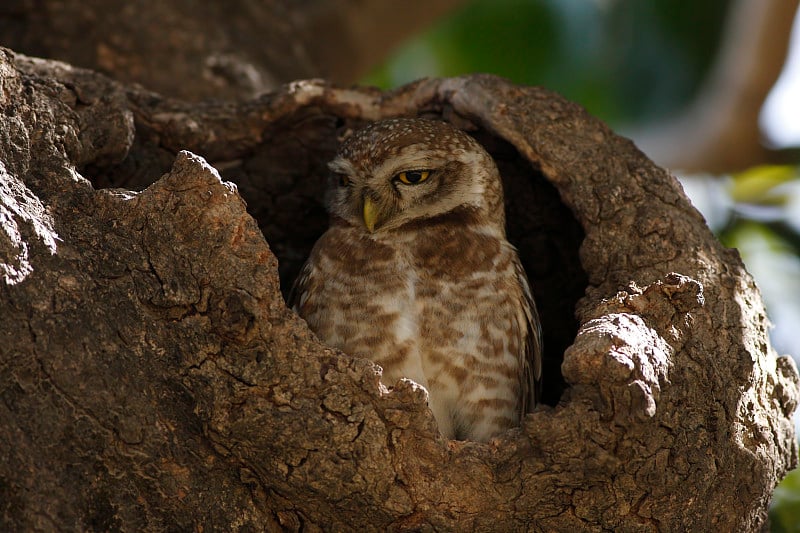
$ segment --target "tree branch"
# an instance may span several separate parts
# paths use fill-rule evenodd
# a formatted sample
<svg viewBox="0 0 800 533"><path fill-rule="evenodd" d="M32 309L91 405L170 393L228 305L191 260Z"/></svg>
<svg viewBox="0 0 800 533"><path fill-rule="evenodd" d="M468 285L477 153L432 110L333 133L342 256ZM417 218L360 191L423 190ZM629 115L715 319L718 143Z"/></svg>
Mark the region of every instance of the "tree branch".
<svg viewBox="0 0 800 533"><path fill-rule="evenodd" d="M630 133L638 145L656 162L666 167L692 172L708 172L717 173L732 172L770 161L782 162L784 158L779 151L774 153L763 145L759 122L760 113L764 102L779 76L786 58L793 19L800 3L796 0L740 0L733 3L720 48L720 54L703 87L695 98L680 115L665 123L648 126Z"/></svg>

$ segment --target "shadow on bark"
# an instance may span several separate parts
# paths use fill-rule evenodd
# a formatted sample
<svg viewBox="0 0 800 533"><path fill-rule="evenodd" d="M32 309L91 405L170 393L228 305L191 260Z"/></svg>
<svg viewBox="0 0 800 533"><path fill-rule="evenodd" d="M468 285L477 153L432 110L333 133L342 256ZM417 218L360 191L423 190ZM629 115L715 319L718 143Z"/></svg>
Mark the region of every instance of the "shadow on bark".
<svg viewBox="0 0 800 533"><path fill-rule="evenodd" d="M756 530L762 525L773 486L797 462L792 413L798 400L797 373L791 358L776 356L767 339L768 324L758 291L736 253L717 243L673 177L576 105L540 88L522 87L488 76L425 80L388 93L301 81L246 104L184 103L116 83L90 71L4 52L0 58L0 222L2 320L0 324L0 497L3 529L20 529L493 530ZM403 385L387 391L375 366L321 345L284 303L282 293L327 223L321 200L325 169L343 131L380 118L404 115L442 117L476 136L497 160L507 186L509 237L519 248L542 312L547 346L546 400L522 425L486 445L442 440L419 389Z"/></svg>

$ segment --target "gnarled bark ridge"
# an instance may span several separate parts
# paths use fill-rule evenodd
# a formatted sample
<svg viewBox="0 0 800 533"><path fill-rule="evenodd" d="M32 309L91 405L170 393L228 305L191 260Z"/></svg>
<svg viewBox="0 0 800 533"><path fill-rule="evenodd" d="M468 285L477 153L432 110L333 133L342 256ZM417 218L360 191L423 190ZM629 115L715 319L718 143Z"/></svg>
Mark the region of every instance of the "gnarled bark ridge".
<svg viewBox="0 0 800 533"><path fill-rule="evenodd" d="M763 522L772 488L797 459L791 416L798 399L798 373L790 358L776 356L767 339L768 324L758 291L736 253L717 243L673 177L576 105L540 88L522 87L488 76L424 80L388 94L369 89L338 89L319 82L298 82L257 100L239 104L186 104L113 82L94 73L4 52L0 57L0 222L0 314L0 493L2 529L409 530L657 531L757 530ZM344 130L378 118L402 115L443 117L475 135L498 160L508 195L509 238L518 245L543 315L547 353L545 404L528 415L522 426L486 444L442 440L420 388L409 381L381 384L377 366L323 346L285 305L282 292L327 224L321 202L324 167Z"/></svg>

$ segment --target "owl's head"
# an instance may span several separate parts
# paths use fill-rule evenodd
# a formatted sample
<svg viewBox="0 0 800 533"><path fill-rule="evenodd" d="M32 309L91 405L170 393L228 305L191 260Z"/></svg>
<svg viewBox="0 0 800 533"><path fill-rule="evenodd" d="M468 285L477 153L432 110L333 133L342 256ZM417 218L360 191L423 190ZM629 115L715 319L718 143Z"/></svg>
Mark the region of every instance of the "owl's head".
<svg viewBox="0 0 800 533"><path fill-rule="evenodd" d="M386 232L413 221L420 222L458 210L467 211L504 231L504 216L502 186L496 165L487 152L471 137L445 122L422 119L392 119L373 123L350 136L342 144L336 157L328 165L333 174L328 188L327 203L331 214L371 233Z"/></svg>

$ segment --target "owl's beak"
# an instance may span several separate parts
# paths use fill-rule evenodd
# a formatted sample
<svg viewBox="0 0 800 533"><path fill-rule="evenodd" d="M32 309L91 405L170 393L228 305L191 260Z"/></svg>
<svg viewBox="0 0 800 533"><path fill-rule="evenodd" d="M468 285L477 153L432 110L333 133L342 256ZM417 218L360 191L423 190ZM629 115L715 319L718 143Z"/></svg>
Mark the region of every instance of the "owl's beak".
<svg viewBox="0 0 800 533"><path fill-rule="evenodd" d="M374 232L375 227L378 221L380 213L378 205L368 196L365 195L363 205L363 219L367 228L370 233Z"/></svg>

